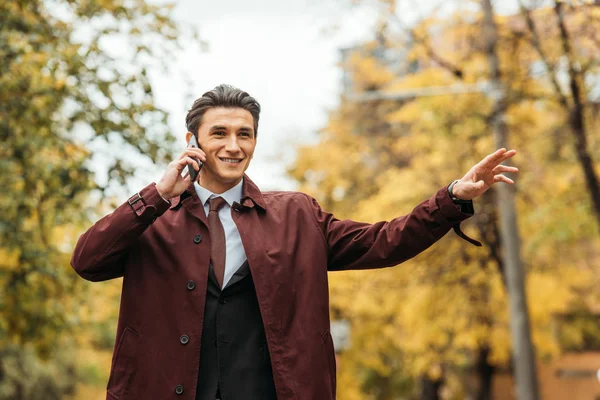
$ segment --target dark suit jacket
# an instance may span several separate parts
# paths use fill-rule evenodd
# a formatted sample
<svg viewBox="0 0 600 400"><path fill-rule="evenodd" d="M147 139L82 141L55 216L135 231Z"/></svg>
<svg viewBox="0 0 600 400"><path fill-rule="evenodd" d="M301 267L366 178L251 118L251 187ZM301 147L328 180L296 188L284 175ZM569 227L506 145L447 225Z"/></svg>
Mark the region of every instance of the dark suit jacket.
<svg viewBox="0 0 600 400"><path fill-rule="evenodd" d="M445 187L417 206L409 214L390 221L371 224L338 219L322 209L313 198L298 192L261 192L246 175L241 203L232 208L233 219L237 226L248 258L264 326L278 399L335 399L335 359L330 327L327 270L380 268L396 265L420 253L446 234L452 227L472 215L463 213L451 200ZM84 278L95 282L124 276L117 334L107 398L120 400L141 399L194 399L199 361L203 314L205 306L210 254L210 239L205 212L192 186L170 206L159 195L154 184L150 184L111 214L101 219L79 238L70 264ZM183 334L189 336L189 343L183 346L180 339Z"/></svg>
<svg viewBox="0 0 600 400"><path fill-rule="evenodd" d="M210 268L202 330L200 362L196 392L196 400L215 400L215 394L219 385L222 400L277 400L264 328L249 265L246 261L234 274L223 290L220 289L212 267Z"/></svg>

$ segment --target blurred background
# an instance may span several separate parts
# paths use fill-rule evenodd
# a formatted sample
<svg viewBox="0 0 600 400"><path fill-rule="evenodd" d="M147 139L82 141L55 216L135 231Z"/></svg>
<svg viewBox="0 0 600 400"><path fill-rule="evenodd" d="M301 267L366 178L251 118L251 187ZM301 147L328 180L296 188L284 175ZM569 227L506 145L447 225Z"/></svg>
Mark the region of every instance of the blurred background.
<svg viewBox="0 0 600 400"><path fill-rule="evenodd" d="M338 358L338 399L587 399L600 400L600 1L485 0L243 0L161 2L146 0L7 0L0 7L0 400L104 399L114 341L121 288L121 280L92 284L77 277L68 263L78 235L149 182L158 180L167 164L184 148L185 115L193 100L222 82L247 90L263 105L256 154L248 173L263 190L301 190L312 195L338 217L366 221L387 220L406 213L501 145L519 150L512 163L521 169L515 187L491 190L475 202L476 215L462 225L466 233L485 244L477 248L450 234L429 250L401 266L384 270L330 273L332 329Z"/></svg>

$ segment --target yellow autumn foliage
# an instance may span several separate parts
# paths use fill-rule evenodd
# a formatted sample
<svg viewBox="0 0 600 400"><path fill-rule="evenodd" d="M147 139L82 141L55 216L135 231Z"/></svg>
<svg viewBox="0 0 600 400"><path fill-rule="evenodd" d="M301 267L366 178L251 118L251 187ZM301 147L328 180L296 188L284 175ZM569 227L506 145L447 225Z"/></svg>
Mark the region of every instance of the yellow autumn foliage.
<svg viewBox="0 0 600 400"><path fill-rule="evenodd" d="M338 384L339 398L387 399L382 393L409 394L414 386L403 384L424 375L434 379L444 376L451 398L463 398L468 390L468 378L482 349L489 349L488 364L502 368L509 367L511 342L507 294L502 275L502 259L493 189L475 201L476 216L462 224L464 232L485 242L483 248L474 247L450 233L430 249L402 265L387 270L338 272L330 274L332 318L349 320L351 327L351 347L340 354L338 382L360 382L352 385ZM551 360L567 348L583 344L585 335L600 335L600 329L583 321L576 324L563 324L561 319L579 310L594 314L600 303L600 244L581 168L577 162L564 110L559 107L547 80L532 75L530 67L538 57L528 43L520 41L514 30L520 22L513 16L499 18L501 33L500 57L511 101L506 110L511 146L519 151L513 162L521 171L516 180L516 203L522 247L521 254L528 273L526 283L534 343L540 360ZM317 144L301 148L289 175L297 179L302 189L309 192L339 217L372 222L402 216L438 189L461 177L468 169L496 147L489 129L490 100L483 92L418 97L411 100L381 100L357 103L343 96L339 109L333 110ZM483 53L461 43L476 42L480 29L454 16L446 20L428 20L414 30L416 36L427 37L433 26L438 34L432 39L440 56L460 65L464 75L461 81L427 58L427 52L417 44L409 52L408 61L422 60L419 71L390 78L383 59L373 52L370 61L363 58L372 50L372 42L365 47L359 64L345 70L359 87L390 93L426 87L448 87L485 80L488 66ZM591 148L596 158L600 153L599 118L598 113L588 115ZM550 57L559 57L559 44L543 41ZM583 49L591 46L592 39L581 41ZM570 23L586 18L575 15Z"/></svg>

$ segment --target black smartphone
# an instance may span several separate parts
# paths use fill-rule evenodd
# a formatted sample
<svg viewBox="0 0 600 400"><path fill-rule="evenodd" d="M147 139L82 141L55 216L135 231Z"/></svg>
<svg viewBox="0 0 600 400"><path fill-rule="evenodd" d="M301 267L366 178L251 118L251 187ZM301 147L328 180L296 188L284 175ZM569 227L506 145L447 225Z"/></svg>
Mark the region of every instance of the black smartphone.
<svg viewBox="0 0 600 400"><path fill-rule="evenodd" d="M194 169L193 165L189 164L188 165L188 171L190 176L190 180L193 182L195 181L199 172ZM190 147L200 148L197 142L195 135L192 134L190 139L188 143L188 147L192 146ZM203 163L197 158L193 158L198 164L201 170Z"/></svg>

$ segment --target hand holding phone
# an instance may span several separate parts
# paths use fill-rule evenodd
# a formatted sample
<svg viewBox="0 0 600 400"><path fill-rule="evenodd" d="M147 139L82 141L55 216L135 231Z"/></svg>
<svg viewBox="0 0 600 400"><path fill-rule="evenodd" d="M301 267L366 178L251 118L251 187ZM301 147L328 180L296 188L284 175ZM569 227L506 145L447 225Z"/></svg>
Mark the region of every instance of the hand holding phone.
<svg viewBox="0 0 600 400"><path fill-rule="evenodd" d="M197 172L192 165L188 163L188 170L190 178L192 182L196 181L198 175L201 168L202 168L203 164L198 158L194 158L194 159L198 164L200 168ZM190 139L188 143L188 147L200 148L197 142L195 135L192 134Z"/></svg>
<svg viewBox="0 0 600 400"><path fill-rule="evenodd" d="M183 193L189 186L190 182L194 182L197 179L199 171L203 164L201 160L206 160L206 157L200 148L194 136L191 136L186 149L181 153L177 159L169 163L168 167L161 179L156 185L156 189L163 198L168 200ZM182 175L182 173L187 165L189 174ZM196 169L195 163L198 163L198 172ZM189 147L195 147L198 150L194 150ZM188 175L190 179L188 181Z"/></svg>

